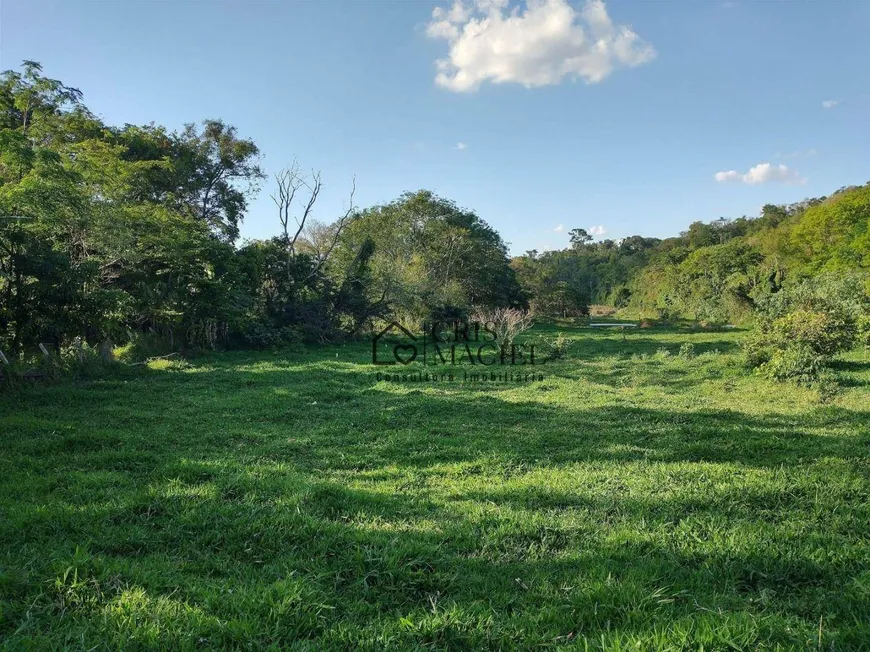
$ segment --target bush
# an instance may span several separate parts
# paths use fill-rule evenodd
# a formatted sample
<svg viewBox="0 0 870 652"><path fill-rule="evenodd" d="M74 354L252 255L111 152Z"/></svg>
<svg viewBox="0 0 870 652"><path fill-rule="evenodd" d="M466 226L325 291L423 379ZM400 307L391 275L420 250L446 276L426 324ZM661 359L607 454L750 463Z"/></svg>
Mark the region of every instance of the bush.
<svg viewBox="0 0 870 652"><path fill-rule="evenodd" d="M559 360L565 358L573 342L562 333L560 331L555 338L544 341L544 346L547 353L546 360Z"/></svg>
<svg viewBox="0 0 870 652"><path fill-rule="evenodd" d="M835 313L804 309L797 309L773 320L762 319L755 330L743 343L744 360L751 367L758 368L764 375L779 381L790 381L805 385L817 383L835 355L851 347L855 340L855 329L851 321Z"/></svg>
<svg viewBox="0 0 870 652"><path fill-rule="evenodd" d="M852 324L840 317L828 312L817 312L806 310L797 310L773 321L770 332L776 342L789 348L796 347L805 347L817 355L832 356L851 347L854 342L855 333Z"/></svg>
<svg viewBox="0 0 870 652"><path fill-rule="evenodd" d="M65 378L70 378L78 380L100 378L114 373L123 366L114 361L104 361L97 346L90 346L86 343L77 343L72 346L64 347L59 351L52 349L47 357L40 352L31 352L27 355L10 360L10 364L0 364L0 387L15 387L34 382L50 383L59 381Z"/></svg>
<svg viewBox="0 0 870 652"><path fill-rule="evenodd" d="M843 275L827 273L799 281L776 292L759 296L757 300L758 311L764 321L772 321L799 310L830 313L846 321L855 322L863 316L870 315L870 293L867 288L867 279L866 274L856 272Z"/></svg>
<svg viewBox="0 0 870 652"><path fill-rule="evenodd" d="M741 345L744 363L750 368L757 368L769 361L772 357L773 349L767 333L759 328L755 328L746 338Z"/></svg>
<svg viewBox="0 0 870 652"><path fill-rule="evenodd" d="M863 315L856 321L856 342L866 347L870 347L870 315Z"/></svg>
<svg viewBox="0 0 870 652"><path fill-rule="evenodd" d="M842 391L842 387L836 375L827 368L821 372L814 385L818 393L819 402L824 403L829 403Z"/></svg>
<svg viewBox="0 0 870 652"><path fill-rule="evenodd" d="M685 359L690 359L695 357L696 355L694 344L688 342L681 344L678 354L679 357Z"/></svg>
<svg viewBox="0 0 870 652"><path fill-rule="evenodd" d="M430 310L427 320L430 324L452 324L458 322L462 323L468 321L468 310L462 307L453 305L442 305L434 307Z"/></svg>
<svg viewBox="0 0 870 652"><path fill-rule="evenodd" d="M472 320L494 332L499 345L505 347L510 346L519 334L529 329L533 324L532 312L511 308L499 308L497 309L478 309L472 315Z"/></svg>
<svg viewBox="0 0 870 652"><path fill-rule="evenodd" d="M787 348L775 350L768 361L762 364L759 368L763 374L769 378L779 381L791 381L801 385L809 386L814 384L820 377L828 362L825 356L819 354L804 346L795 346Z"/></svg>

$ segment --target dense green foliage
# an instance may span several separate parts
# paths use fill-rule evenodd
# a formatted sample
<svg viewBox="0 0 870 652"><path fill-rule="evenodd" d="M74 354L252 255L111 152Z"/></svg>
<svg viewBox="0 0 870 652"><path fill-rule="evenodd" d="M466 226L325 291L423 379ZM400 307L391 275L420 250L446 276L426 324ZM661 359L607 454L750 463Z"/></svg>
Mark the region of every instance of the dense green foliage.
<svg viewBox="0 0 870 652"><path fill-rule="evenodd" d="M233 241L246 204L245 184L255 184L262 174L256 164L257 146L236 136L235 130L219 121L205 121L201 130L189 125L182 133L169 134L157 127L107 128L81 104L81 93L42 76L39 65L28 61L22 74L7 71L0 80L0 143L0 273L0 345L17 356L41 341L60 347L76 337L92 343L107 338L122 340L132 331L161 333L180 344L211 345L224 333L240 299Z"/></svg>
<svg viewBox="0 0 870 652"><path fill-rule="evenodd" d="M435 312L439 315L453 311L458 315L472 306L523 306L525 301L512 268L508 265L507 248L498 233L472 212L457 208L452 202L437 197L426 191L407 194L396 202L362 211L349 227L343 240L348 246L343 251L351 253L368 240L373 244L370 292L390 305L392 314L400 318L425 319Z"/></svg>
<svg viewBox="0 0 870 652"><path fill-rule="evenodd" d="M756 320L775 299L808 279L851 277L860 296L867 298L870 261L870 186L842 189L832 196L788 206L766 205L759 218L693 223L683 235L663 240L639 236L596 242L583 228L571 231L571 246L563 251L529 252L510 261L501 236L477 215L427 191L408 193L392 203L361 210L352 205L333 225L306 221L320 189L320 176L305 180L295 167L277 176L282 193L278 214L283 233L269 240L236 243L248 200L265 178L255 144L218 119L172 133L157 125L111 127L88 112L79 91L44 76L38 63L24 62L21 72L7 71L0 79L0 348L15 358L32 354L40 342L60 350L78 341L94 346L108 339L116 344L147 338L168 350L233 345L261 347L300 341L335 341L364 332L381 319L423 320L461 318L480 308L529 307L541 317L582 316L593 302L643 316L740 323ZM860 300L861 310L847 318L859 340L866 340L867 300ZM307 202L299 202L303 191L311 191Z"/></svg>
<svg viewBox="0 0 870 652"><path fill-rule="evenodd" d="M542 314L561 315L579 311L591 301L667 319L681 317L718 322L743 322L752 318L760 306L781 290L826 272L833 275L858 274L867 279L870 272L870 184L862 187L842 189L829 198L809 200L788 207L765 205L760 217L753 219L744 217L732 221L721 218L710 223L696 222L678 237L662 240L634 236L618 241L591 242L581 229L568 249L540 254L535 251L514 259L512 263L533 304ZM868 292L868 287L859 288L859 296Z"/></svg>
<svg viewBox="0 0 870 652"><path fill-rule="evenodd" d="M596 243L581 229L572 230L572 245L568 249L540 254L533 251L511 261L536 313L550 317L584 314L590 302L607 304L625 313L669 320L684 318L714 323L755 323L757 328L745 344L747 363L774 379L813 384L833 378L828 372L834 356L857 343L870 343L870 184L862 187L842 189L829 198L810 200L788 207L765 205L760 218L695 222L680 237L663 240L634 236L618 242L607 240Z"/></svg>
<svg viewBox="0 0 870 652"><path fill-rule="evenodd" d="M144 338L163 342L165 348L213 348L219 344L266 346L302 340L332 340L357 333L375 318L398 314L422 320L435 308L466 311L473 305L521 305L525 304L500 236L475 215L427 192L412 193L386 206L350 212L338 225L309 224L290 238L291 202L282 213L284 232L273 239L235 244L248 199L265 177L258 164L258 148L220 120L209 120L173 134L158 126L107 127L83 106L81 93L43 75L39 64L25 61L22 73L7 71L0 80L0 349L15 357L33 353L40 342L59 350L77 340L94 346L107 339L117 344ZM291 175L288 191L316 188ZM313 189L305 216L317 199Z"/></svg>
<svg viewBox="0 0 870 652"><path fill-rule="evenodd" d="M838 363L848 382L834 405L819 405L815 389L774 385L738 365L740 333L661 329L598 333L564 326L559 328L572 343L567 355L542 367L546 379L529 384L403 384L377 382L366 343L310 347L297 353L217 353L188 362L159 361L87 384L40 386L0 398L0 640L10 649L216 649L529 649L574 646L580 649L864 649L870 637L870 458L870 374L861 352ZM554 328L526 335L558 340Z"/></svg>
<svg viewBox="0 0 870 652"><path fill-rule="evenodd" d="M870 298L865 288L866 276L856 273L837 274L826 272L787 286L777 293L767 296L760 302L755 331L743 342L747 362L776 380L792 380L806 384L816 384L824 375L836 355L849 349L857 343L866 343Z"/></svg>

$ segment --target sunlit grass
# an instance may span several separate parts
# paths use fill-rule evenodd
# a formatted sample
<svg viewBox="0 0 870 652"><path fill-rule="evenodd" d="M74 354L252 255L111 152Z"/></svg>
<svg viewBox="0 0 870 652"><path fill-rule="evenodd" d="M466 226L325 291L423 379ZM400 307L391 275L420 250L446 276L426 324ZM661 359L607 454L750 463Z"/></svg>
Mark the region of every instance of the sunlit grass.
<svg viewBox="0 0 870 652"><path fill-rule="evenodd" d="M191 361L160 360L92 382L35 387L0 396L0 639L8 648L291 647L303 649L463 648L492 649L572 646L611 649L863 648L870 638L870 361L859 351L839 363L843 391L825 404L813 389L771 384L738 366L739 333L680 330L594 331L558 327L576 340L567 359L541 367L545 379L525 384L378 383L367 343L282 352L216 354ZM698 355L682 358L678 349L688 340Z"/></svg>

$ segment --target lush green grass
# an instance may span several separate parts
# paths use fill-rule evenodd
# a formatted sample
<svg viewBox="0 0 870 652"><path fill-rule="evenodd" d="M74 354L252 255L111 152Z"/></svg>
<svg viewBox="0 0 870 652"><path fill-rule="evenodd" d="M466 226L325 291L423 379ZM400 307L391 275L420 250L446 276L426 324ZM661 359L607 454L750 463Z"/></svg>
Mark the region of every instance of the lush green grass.
<svg viewBox="0 0 870 652"><path fill-rule="evenodd" d="M291 353L223 354L187 363L158 362L90 383L32 388L0 397L0 638L9 648L226 647L324 649L573 647L581 649L869 648L870 632L870 364L861 352L840 363L845 391L824 405L813 390L775 385L736 366L737 332L645 331L627 332L573 330L577 342L568 359L540 367L546 379L528 384L401 384L376 382L368 344ZM687 360L674 355L685 341L702 354Z"/></svg>

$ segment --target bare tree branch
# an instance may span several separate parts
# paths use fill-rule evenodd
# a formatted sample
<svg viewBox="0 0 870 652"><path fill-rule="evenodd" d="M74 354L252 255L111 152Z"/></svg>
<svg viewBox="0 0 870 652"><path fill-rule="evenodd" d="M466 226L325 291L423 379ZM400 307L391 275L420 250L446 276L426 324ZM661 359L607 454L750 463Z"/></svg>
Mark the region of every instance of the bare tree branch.
<svg viewBox="0 0 870 652"><path fill-rule="evenodd" d="M311 182L310 183L302 179L302 183L311 191L301 219L296 220L298 227L289 245L291 253L295 253L295 245L299 237L302 232L320 193L322 186L320 171L316 172L312 170Z"/></svg>
<svg viewBox="0 0 870 652"><path fill-rule="evenodd" d="M312 170L308 177L301 173L298 164L295 160L290 167L282 170L275 176L277 192L271 196L278 209L278 215L282 230L281 238L289 256L296 256L299 240L305 233L304 241L309 240L315 255L315 264L304 281L309 280L317 274L329 258L347 224L351 221L355 211L354 198L356 188L354 176L348 209L334 224L325 227L313 220L312 214L323 186L320 171ZM308 199L301 203L301 215L294 215L294 203L303 189L308 191ZM291 218L295 225L291 227Z"/></svg>
<svg viewBox="0 0 870 652"><path fill-rule="evenodd" d="M290 247L289 224L293 203L297 192L304 184L300 174L297 162L294 160L291 166L280 171L275 177L278 195L272 194L272 198L278 208L279 216L279 221L282 227L282 235L284 240L285 246Z"/></svg>
<svg viewBox="0 0 870 652"><path fill-rule="evenodd" d="M318 252L318 259L316 264L309 274L306 281L316 274L329 258L339 239L343 231L352 219L356 208L354 204L354 199L356 187L354 175L352 182L352 188L350 194L348 207L344 215L339 218L333 226L333 231L332 238L324 252Z"/></svg>

